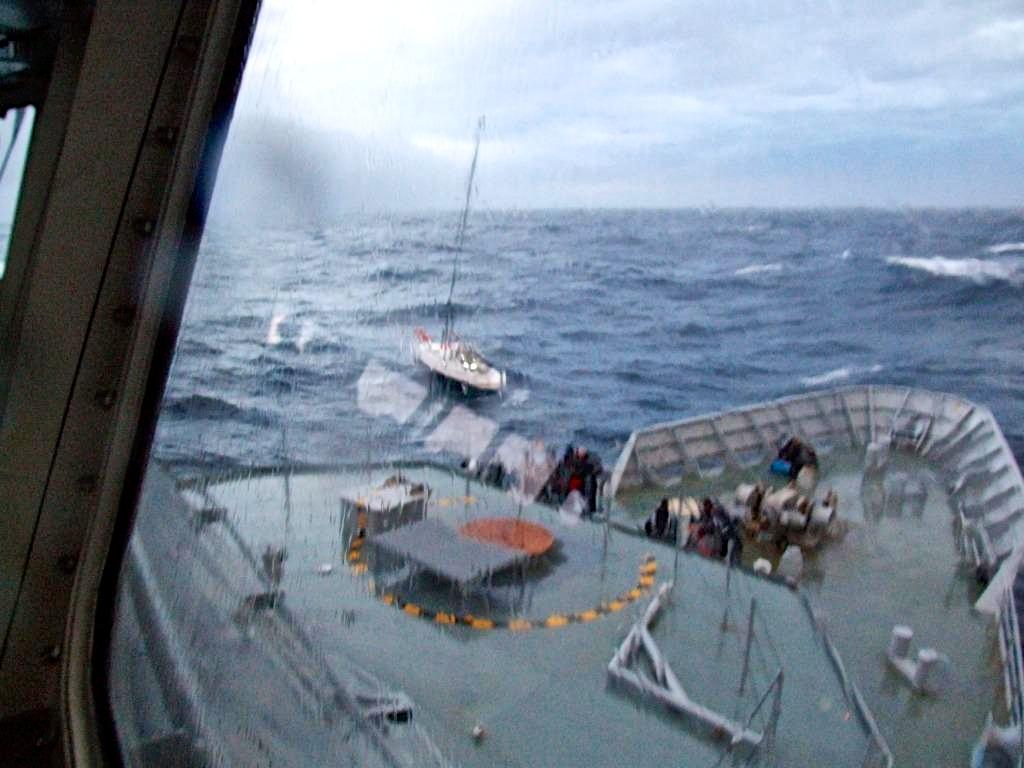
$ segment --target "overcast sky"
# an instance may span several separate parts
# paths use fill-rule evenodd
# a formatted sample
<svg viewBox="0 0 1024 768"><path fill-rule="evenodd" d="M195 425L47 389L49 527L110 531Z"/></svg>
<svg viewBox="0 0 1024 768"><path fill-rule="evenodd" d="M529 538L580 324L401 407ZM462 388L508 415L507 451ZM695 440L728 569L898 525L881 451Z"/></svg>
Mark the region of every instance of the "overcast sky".
<svg viewBox="0 0 1024 768"><path fill-rule="evenodd" d="M475 198L481 207L781 205L1021 205L1024 194L1024 10L1023 2L763 1L567 0L377 0L373 3L305 0L265 1L222 176L220 210L252 209L285 193L292 208L322 216L347 208L458 207L478 115L487 115Z"/></svg>
<svg viewBox="0 0 1024 768"><path fill-rule="evenodd" d="M458 208L461 203L477 117L487 117L476 187L477 207L876 206L1024 206L1024 1L965 0L961 2L702 0L265 0L214 200L214 221L329 220L351 209ZM0 229L12 215L28 138L24 130L0 189ZM14 118L0 122L0 145L7 147Z"/></svg>

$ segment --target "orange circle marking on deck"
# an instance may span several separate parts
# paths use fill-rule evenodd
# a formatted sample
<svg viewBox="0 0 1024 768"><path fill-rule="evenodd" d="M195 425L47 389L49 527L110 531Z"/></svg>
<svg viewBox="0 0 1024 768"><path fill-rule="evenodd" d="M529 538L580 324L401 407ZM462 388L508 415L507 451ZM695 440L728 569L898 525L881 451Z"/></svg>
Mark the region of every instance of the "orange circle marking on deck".
<svg viewBox="0 0 1024 768"><path fill-rule="evenodd" d="M525 631L531 629L533 626L532 622L522 619L514 619L509 621L508 628L511 631Z"/></svg>
<svg viewBox="0 0 1024 768"><path fill-rule="evenodd" d="M524 552L531 556L538 556L548 551L554 545L554 537L544 526L512 517L491 517L472 520L459 528L459 534L472 539Z"/></svg>

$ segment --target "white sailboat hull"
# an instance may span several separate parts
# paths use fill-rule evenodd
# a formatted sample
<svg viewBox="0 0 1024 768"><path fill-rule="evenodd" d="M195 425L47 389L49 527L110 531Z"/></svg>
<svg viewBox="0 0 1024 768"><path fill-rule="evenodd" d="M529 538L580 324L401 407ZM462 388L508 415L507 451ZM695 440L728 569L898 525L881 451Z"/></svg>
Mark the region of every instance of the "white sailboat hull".
<svg viewBox="0 0 1024 768"><path fill-rule="evenodd" d="M506 378L505 373L487 364L473 368L457 354L459 343L443 344L437 341L418 339L414 348L419 362L438 375L464 386L491 392L500 391L504 386Z"/></svg>

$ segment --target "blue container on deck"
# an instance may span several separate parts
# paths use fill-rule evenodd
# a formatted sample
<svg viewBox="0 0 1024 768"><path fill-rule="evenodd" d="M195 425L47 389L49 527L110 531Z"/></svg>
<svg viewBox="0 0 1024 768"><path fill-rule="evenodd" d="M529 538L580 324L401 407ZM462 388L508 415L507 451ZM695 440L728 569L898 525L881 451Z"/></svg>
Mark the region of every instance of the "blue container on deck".
<svg viewBox="0 0 1024 768"><path fill-rule="evenodd" d="M776 458L770 465L770 471L775 474L789 476L791 471L792 466L790 462L780 458Z"/></svg>

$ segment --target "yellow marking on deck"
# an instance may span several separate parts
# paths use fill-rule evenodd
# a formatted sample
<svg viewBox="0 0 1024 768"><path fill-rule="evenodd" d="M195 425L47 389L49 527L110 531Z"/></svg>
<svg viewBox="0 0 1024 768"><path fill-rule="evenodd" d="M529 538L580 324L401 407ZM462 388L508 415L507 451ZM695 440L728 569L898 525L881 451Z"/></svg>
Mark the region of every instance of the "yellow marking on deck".
<svg viewBox="0 0 1024 768"><path fill-rule="evenodd" d="M507 629L518 633L540 627L557 628L577 623L587 623L595 621L603 616L623 610L629 603L642 597L654 583L654 575L658 564L648 555L640 565L637 585L616 599L593 608L565 614L556 613L539 622L520 618L500 620L477 617L469 613L460 615L456 613L422 607L414 603L406 602L392 593L381 594L379 598L385 605L394 606L411 616L430 620L437 624L446 625L463 624L475 630ZM364 563L354 563L351 567L354 573L364 573L369 567ZM349 560L357 561L360 553L357 548L349 552ZM373 589L372 578L369 583Z"/></svg>

